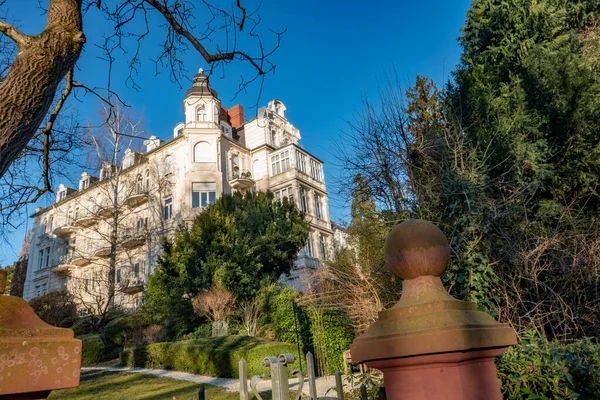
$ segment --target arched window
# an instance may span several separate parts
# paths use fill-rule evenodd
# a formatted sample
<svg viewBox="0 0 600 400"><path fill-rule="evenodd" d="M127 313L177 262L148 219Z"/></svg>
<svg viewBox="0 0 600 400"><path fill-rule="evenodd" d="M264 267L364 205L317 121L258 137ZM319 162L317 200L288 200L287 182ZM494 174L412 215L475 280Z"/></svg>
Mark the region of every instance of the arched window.
<svg viewBox="0 0 600 400"><path fill-rule="evenodd" d="M164 164L165 176L170 175L173 171L172 160L172 156L168 155L165 157Z"/></svg>
<svg viewBox="0 0 600 400"><path fill-rule="evenodd" d="M253 163L253 171L252 171L254 179L261 179L263 176L263 172L260 167L260 162L259 160L255 160Z"/></svg>
<svg viewBox="0 0 600 400"><path fill-rule="evenodd" d="M211 144L207 142L198 142L194 147L194 162L215 162Z"/></svg>
<svg viewBox="0 0 600 400"><path fill-rule="evenodd" d="M138 174L137 179L137 191L138 193L142 193L144 191L143 184L143 179L141 174Z"/></svg>
<svg viewBox="0 0 600 400"><path fill-rule="evenodd" d="M200 104L196 110L196 119L198 122L202 122L207 121L207 115L206 108L204 104L201 105Z"/></svg>
<svg viewBox="0 0 600 400"><path fill-rule="evenodd" d="M234 178L238 178L240 174L240 171L239 158L237 154L232 156L232 173Z"/></svg>
<svg viewBox="0 0 600 400"><path fill-rule="evenodd" d="M150 171L148 170L146 170L145 175L145 190L148 191L149 191L150 187Z"/></svg>

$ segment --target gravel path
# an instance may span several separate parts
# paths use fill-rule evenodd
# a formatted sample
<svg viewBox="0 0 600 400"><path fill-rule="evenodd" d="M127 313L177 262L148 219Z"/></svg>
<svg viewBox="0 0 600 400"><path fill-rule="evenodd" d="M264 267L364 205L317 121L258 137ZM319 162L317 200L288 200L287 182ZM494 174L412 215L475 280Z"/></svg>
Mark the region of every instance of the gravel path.
<svg viewBox="0 0 600 400"><path fill-rule="evenodd" d="M81 371L108 371L138 373L200 384L208 384L223 387L226 391L239 392L239 381L236 379L211 377L184 372L158 369L131 368L121 367L82 367ZM316 378L317 397L322 398L326 397L331 398L336 398L335 385L335 381L332 375L327 377ZM271 380L261 380L257 386L259 392L271 390ZM298 384L298 379L294 378L290 378L290 389L297 390ZM303 388L303 393L308 394L308 381L305 377ZM250 387L247 388L251 391Z"/></svg>

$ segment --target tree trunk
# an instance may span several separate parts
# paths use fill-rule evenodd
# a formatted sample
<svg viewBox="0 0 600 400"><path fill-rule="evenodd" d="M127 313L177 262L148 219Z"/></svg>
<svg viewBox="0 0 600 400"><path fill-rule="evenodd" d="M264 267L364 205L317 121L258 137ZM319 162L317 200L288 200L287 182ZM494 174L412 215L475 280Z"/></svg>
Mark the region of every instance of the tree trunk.
<svg viewBox="0 0 600 400"><path fill-rule="evenodd" d="M19 52L6 76L0 85L0 179L4 174L10 165L33 136L43 121L52 103L59 84L74 66L80 56L85 39L82 29L81 0L50 0L47 25L43 32L36 36L31 37L23 35L12 36L19 48Z"/></svg>

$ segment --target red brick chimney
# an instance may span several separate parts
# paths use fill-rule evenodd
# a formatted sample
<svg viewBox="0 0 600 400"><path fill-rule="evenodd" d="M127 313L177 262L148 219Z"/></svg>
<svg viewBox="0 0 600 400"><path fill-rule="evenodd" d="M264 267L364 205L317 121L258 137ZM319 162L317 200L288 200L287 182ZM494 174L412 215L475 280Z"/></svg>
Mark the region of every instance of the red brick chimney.
<svg viewBox="0 0 600 400"><path fill-rule="evenodd" d="M244 123L244 110L242 105L238 104L227 110L227 112L230 118L230 122L232 127L234 128L238 128L240 126Z"/></svg>

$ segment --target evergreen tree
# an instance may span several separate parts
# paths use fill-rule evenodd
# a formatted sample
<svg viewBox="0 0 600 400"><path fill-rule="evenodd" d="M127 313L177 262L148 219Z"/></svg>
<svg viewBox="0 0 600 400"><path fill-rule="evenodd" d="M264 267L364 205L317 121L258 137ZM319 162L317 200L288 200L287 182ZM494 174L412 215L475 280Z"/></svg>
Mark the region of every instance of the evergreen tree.
<svg viewBox="0 0 600 400"><path fill-rule="evenodd" d="M185 331L194 318L191 300L197 293L215 284L230 290L239 301L255 296L264 280L277 280L281 276L290 273L297 253L307 242L309 227L293 202L274 202L272 193L237 193L233 195L224 195L213 205L197 216L189 230L181 230L173 242L166 242L155 272L150 279L146 300L147 307L158 320L178 319L178 331Z"/></svg>

